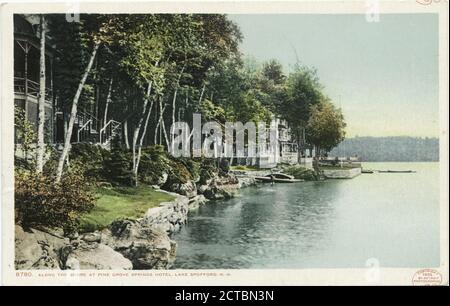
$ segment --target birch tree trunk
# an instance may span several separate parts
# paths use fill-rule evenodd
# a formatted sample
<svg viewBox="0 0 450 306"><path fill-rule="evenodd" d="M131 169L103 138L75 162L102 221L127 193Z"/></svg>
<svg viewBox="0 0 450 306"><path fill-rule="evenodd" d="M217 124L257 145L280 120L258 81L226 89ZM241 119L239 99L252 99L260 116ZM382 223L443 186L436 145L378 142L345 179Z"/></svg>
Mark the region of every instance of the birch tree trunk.
<svg viewBox="0 0 450 306"><path fill-rule="evenodd" d="M127 151L128 149L129 151L130 147L128 136L128 120L125 120L123 124L124 138Z"/></svg>
<svg viewBox="0 0 450 306"><path fill-rule="evenodd" d="M159 105L160 113L158 119L157 124L155 128L154 141L155 145L157 143L158 135L158 129L159 131L159 139L160 139L158 144L161 145L162 124L163 120L163 115L165 111L166 106L163 106L162 103L161 99L159 99Z"/></svg>
<svg viewBox="0 0 450 306"><path fill-rule="evenodd" d="M162 143L161 139L163 134L168 150L170 146L170 145L169 141L165 127L164 118L163 119L164 112L166 108L166 105L163 107L161 99L159 99L160 114L159 119L156 126L155 131L155 137L154 139L156 144L157 135L158 127L160 130L159 134L160 138L159 144L161 145Z"/></svg>
<svg viewBox="0 0 450 306"><path fill-rule="evenodd" d="M144 139L146 134L149 120L152 110L154 101L152 100L150 105L149 108L145 121L142 133L141 134L140 140L139 142L137 158L136 163L136 174L138 173L139 165L141 157L141 152L143 144Z"/></svg>
<svg viewBox="0 0 450 306"><path fill-rule="evenodd" d="M103 128L105 128L107 124L107 117L109 104L111 103L111 98L112 90L113 78L111 78L109 86L108 91L106 102L104 115Z"/></svg>
<svg viewBox="0 0 450 306"><path fill-rule="evenodd" d="M46 82L46 72L45 49L45 43L46 34L45 23L45 19L44 15L40 15L40 27L41 31L40 36L40 73L38 109L38 133L37 150L36 173L42 173L43 169L44 162L45 146L44 134L45 120L45 104Z"/></svg>
<svg viewBox="0 0 450 306"><path fill-rule="evenodd" d="M199 104L201 104L205 90L206 85L205 83L202 87L202 89L199 99Z"/></svg>
<svg viewBox="0 0 450 306"><path fill-rule="evenodd" d="M147 106L152 87L152 82L149 82L148 85L146 95L143 106L142 113L140 117L137 125L135 129L134 128L132 143L132 156L133 160L132 169L135 180L135 183L136 187L138 183L137 180L137 153L136 151L138 139L139 135L147 108Z"/></svg>
<svg viewBox="0 0 450 306"><path fill-rule="evenodd" d="M184 64L181 70L176 83L172 103L172 127L176 121L175 117L176 115L176 102L178 91L180 81L186 66L186 64ZM173 135L171 138L171 143L173 143ZM165 132L166 139L166 143L167 141L167 133ZM168 147L169 149L169 142L168 144L167 142ZM173 148L170 147L172 151L173 151ZM165 131L165 127L164 126L164 131Z"/></svg>
<svg viewBox="0 0 450 306"><path fill-rule="evenodd" d="M63 151L59 159L57 171L56 176L56 183L59 183L61 179L63 173L64 163L68 155L70 148L70 144L72 135L73 127L77 113L77 108L80 96L81 96L82 90L84 86L91 69L98 50L100 46L100 42L96 42L92 51L90 59L88 64L81 79L76 93L73 99L72 104L71 112L68 126L67 131L65 136L65 140L64 144Z"/></svg>
<svg viewBox="0 0 450 306"><path fill-rule="evenodd" d="M170 146L170 143L167 133L165 126L165 125L163 118L161 122L162 128L163 133L167 148L171 147Z"/></svg>

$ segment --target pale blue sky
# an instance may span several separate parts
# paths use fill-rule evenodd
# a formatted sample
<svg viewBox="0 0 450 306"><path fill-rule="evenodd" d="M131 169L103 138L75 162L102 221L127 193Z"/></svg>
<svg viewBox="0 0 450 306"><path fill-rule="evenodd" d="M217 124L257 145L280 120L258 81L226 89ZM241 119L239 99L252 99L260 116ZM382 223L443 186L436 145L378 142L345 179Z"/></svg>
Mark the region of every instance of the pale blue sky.
<svg viewBox="0 0 450 306"><path fill-rule="evenodd" d="M363 15L229 15L230 19L234 20L240 27L244 37L241 46L241 51L259 61L264 61L272 58L281 61L287 72L298 59L303 64L316 67L325 91L334 101L336 105L341 105L348 125L347 130L348 136L394 136L398 135L419 136L438 136L439 123L438 118L438 20L436 14L394 14L380 16L380 23L368 23Z"/></svg>

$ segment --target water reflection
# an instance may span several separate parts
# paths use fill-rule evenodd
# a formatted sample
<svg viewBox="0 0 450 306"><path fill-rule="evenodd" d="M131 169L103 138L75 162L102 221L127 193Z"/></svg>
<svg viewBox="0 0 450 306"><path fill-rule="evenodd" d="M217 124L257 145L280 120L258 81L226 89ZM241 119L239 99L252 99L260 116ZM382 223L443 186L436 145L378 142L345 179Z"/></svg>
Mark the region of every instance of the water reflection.
<svg viewBox="0 0 450 306"><path fill-rule="evenodd" d="M203 206L189 215L189 223L175 238L180 245L175 268L190 268L194 266L200 266L204 268L236 268L269 267L279 266L280 261L289 262L295 260L296 254L300 254L304 257L314 253L319 246L324 245L321 241L330 236L328 232L333 221L335 211L332 204L332 199L336 197L339 192L339 184L335 182L323 182L321 183L279 184L273 186L263 185L242 190L239 196L227 201L220 201Z"/></svg>
<svg viewBox="0 0 450 306"><path fill-rule="evenodd" d="M174 268L202 269L225 268L313 268L365 267L366 259L375 258L385 267L430 267L439 265L439 166L433 163L391 164L384 167L400 169L404 168L417 170L417 174L381 174L363 175L352 180L333 180L322 182L306 182L291 184L262 185L241 190L238 197L230 200L210 203L189 214L189 223L172 238L178 242L177 258ZM376 164L367 168L379 169L384 165Z"/></svg>

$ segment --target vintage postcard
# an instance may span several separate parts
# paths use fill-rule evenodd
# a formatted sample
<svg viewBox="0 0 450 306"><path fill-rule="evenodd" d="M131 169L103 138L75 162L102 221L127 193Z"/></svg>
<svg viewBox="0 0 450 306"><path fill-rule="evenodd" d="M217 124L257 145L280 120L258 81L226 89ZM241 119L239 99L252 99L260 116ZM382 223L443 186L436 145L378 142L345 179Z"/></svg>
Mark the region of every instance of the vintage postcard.
<svg viewBox="0 0 450 306"><path fill-rule="evenodd" d="M436 0L364 1L184 1L5 3L1 5L1 176L2 284L10 285L436 285L448 286L448 2ZM267 300L272 296L248 291L236 299Z"/></svg>

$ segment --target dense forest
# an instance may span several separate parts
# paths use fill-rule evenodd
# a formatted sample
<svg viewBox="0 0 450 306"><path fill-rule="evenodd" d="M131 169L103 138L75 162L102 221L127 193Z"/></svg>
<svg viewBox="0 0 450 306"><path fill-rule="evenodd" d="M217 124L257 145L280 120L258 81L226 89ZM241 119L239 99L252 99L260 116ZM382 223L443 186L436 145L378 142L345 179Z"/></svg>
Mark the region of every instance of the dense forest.
<svg viewBox="0 0 450 306"><path fill-rule="evenodd" d="M67 22L64 15L41 15L38 28L42 50L47 44L55 50L57 55L54 61L54 89L57 95L59 110L64 113L65 123L64 147L60 155L55 180L60 181L69 155L75 122L78 112L88 112L98 119L98 131L112 118L123 125L124 134L120 141L123 148L132 152L132 171L137 179L142 147L160 144L169 149L172 137L170 127L177 121L191 122L193 113L201 113L203 121L230 122L270 122L275 117L286 119L301 150L313 145L319 153L329 151L345 138L345 123L342 113L325 94L315 69L298 64L290 73L286 74L281 64L274 59L265 63L253 63L244 59L239 49L242 36L237 25L228 19L226 15L210 14L157 14L153 15L80 15L80 22ZM44 132L44 113L41 100L39 113L37 172L41 173L43 168ZM41 56L40 98L45 96L45 57Z"/></svg>
<svg viewBox="0 0 450 306"><path fill-rule="evenodd" d="M412 161L439 161L439 140L436 138L424 138L399 136L397 137L358 137L346 139L333 150L329 155L336 156L359 156L364 161Z"/></svg>
<svg viewBox="0 0 450 306"><path fill-rule="evenodd" d="M125 187L143 185L158 185L169 191L192 195L197 193L196 184L208 185L201 191L207 195L210 188L214 194L223 182L215 184L215 180L227 180L235 183L235 178L228 173L229 166L233 166L233 158L210 160L204 155L198 158L177 158L169 153L177 133L171 129L175 122L182 121L190 124L194 114L200 113L203 123L214 120L221 127L227 122L265 122L267 128L274 119L283 119L288 123L292 138L301 150L314 147L317 154L328 152L345 138L345 125L343 114L326 95L315 68L297 64L288 73L276 59L259 64L246 59L238 48L243 38L238 26L223 14L149 14L143 15L81 14L79 22L68 22L63 14L26 16L35 18L34 33L39 42L39 81L38 118L36 131L19 112L16 118L16 137L22 145L25 157L16 159L15 177L17 221L23 225L42 224L73 229L80 215L92 210L96 200L92 190L103 185ZM63 119L63 134L55 145L45 138L45 97L48 84L53 88L55 109ZM119 123L122 131L110 139L109 148L99 144L99 139L80 141L79 132L90 123L102 141L102 133L112 121ZM52 78L48 80L46 70L48 64L45 49L51 48L55 55L52 61ZM92 117L80 127L79 115ZM200 137L207 137L212 131L202 130ZM192 132L187 142L193 142Z"/></svg>

